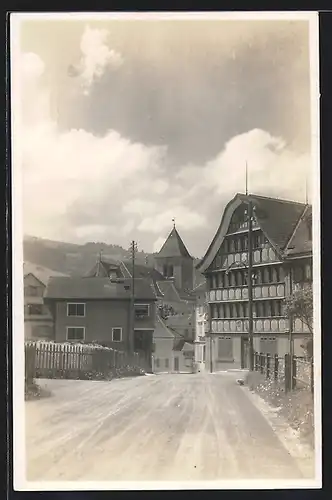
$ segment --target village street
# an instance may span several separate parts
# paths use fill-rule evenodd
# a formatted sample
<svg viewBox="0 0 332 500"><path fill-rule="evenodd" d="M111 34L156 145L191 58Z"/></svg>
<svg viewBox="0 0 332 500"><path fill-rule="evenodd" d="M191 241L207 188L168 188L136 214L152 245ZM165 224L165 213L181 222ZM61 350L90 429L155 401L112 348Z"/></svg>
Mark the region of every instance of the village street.
<svg viewBox="0 0 332 500"><path fill-rule="evenodd" d="M195 480L250 479L301 479L310 476L312 457L303 455L300 447L287 448L287 429L275 430L261 411L248 389L235 383L239 373L228 373L220 374L163 374L104 382L92 381L71 381L49 380L41 383L53 392L52 397L26 402L27 476L28 481L45 480L96 480Z"/></svg>

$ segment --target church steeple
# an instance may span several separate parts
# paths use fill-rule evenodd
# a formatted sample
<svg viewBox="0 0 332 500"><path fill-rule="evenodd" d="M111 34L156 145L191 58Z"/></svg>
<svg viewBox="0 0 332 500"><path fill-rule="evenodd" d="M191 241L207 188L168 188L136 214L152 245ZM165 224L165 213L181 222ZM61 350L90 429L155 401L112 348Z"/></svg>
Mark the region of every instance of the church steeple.
<svg viewBox="0 0 332 500"><path fill-rule="evenodd" d="M191 257L177 230L175 226L174 219L173 220L173 228L169 234L166 240L158 254L159 257Z"/></svg>
<svg viewBox="0 0 332 500"><path fill-rule="evenodd" d="M162 247L157 255L155 257L157 270L162 273L167 280L171 278L174 280L175 284L179 290L192 289L193 287L193 260L177 230L175 224L175 220L173 217L173 227Z"/></svg>

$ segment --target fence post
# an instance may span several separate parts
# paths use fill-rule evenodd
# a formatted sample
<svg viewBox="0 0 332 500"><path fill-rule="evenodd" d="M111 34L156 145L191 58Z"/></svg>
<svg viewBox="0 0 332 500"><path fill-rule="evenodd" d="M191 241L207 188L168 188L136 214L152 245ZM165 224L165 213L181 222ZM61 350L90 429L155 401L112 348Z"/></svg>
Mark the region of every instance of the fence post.
<svg viewBox="0 0 332 500"><path fill-rule="evenodd" d="M260 373L263 374L264 372L263 357L263 353L260 353Z"/></svg>
<svg viewBox="0 0 332 500"><path fill-rule="evenodd" d="M287 392L290 390L291 386L291 361L290 354L288 353L286 354L285 355L285 392Z"/></svg>
<svg viewBox="0 0 332 500"><path fill-rule="evenodd" d="M25 347L25 387L26 389L32 384L34 379L36 375L36 345L31 343L32 344L26 344Z"/></svg>
<svg viewBox="0 0 332 500"><path fill-rule="evenodd" d="M310 362L310 386L311 392L313 395L314 391L314 370L313 357L312 355Z"/></svg>
<svg viewBox="0 0 332 500"><path fill-rule="evenodd" d="M254 359L255 361L254 366L256 372L258 368L258 354L256 351L254 354Z"/></svg>
<svg viewBox="0 0 332 500"><path fill-rule="evenodd" d="M279 362L278 354L275 354L274 357L274 378L276 382L278 380L278 376Z"/></svg>
<svg viewBox="0 0 332 500"><path fill-rule="evenodd" d="M296 357L294 356L292 356L292 376L291 387L293 391L296 387L296 383L297 369Z"/></svg>
<svg viewBox="0 0 332 500"><path fill-rule="evenodd" d="M270 377L270 354L267 353L266 356L266 378L269 379Z"/></svg>

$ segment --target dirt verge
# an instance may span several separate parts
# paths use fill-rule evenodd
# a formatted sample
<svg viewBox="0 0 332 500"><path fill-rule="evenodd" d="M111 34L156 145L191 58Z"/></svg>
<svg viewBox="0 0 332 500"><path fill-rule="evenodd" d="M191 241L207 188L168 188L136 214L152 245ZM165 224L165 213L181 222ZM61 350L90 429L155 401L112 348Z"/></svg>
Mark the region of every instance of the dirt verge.
<svg viewBox="0 0 332 500"><path fill-rule="evenodd" d="M305 388L299 388L293 391L286 393L284 388L281 383L278 383L272 380L267 380L262 374L255 372L247 374L246 383L250 390L254 391L269 404L278 409L278 414L284 418L292 427L300 432L301 437L314 449L314 404L312 392Z"/></svg>

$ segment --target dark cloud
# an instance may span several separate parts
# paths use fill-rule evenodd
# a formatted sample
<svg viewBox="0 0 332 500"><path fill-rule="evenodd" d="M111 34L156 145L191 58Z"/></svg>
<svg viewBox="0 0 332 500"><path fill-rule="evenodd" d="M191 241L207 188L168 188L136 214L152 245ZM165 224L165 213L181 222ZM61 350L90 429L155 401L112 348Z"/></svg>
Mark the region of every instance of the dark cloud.
<svg viewBox="0 0 332 500"><path fill-rule="evenodd" d="M200 49L196 51L195 39L189 37L170 41L165 34L160 41L160 59L157 63L155 58L149 58L149 35L153 46L154 38L146 29L144 43L140 37L142 49L148 50L146 60L129 50L123 54L125 62L121 69L108 71L99 83L95 85L89 98L82 99L78 107L82 109L79 117L71 118L67 126L80 126L102 136L111 127L134 141L158 145L165 144L169 147L169 163L203 162L216 155L229 138L254 128L261 128L301 148L308 143L310 130L309 121L309 86L308 41L306 37L304 23L266 23L266 29L253 30L250 37L244 34L242 42L237 40L229 44L229 50L225 50L225 40L221 37L218 51L218 38L205 38ZM168 49L171 43L173 58L169 56ZM162 56L166 53L168 57L163 61Z"/></svg>

